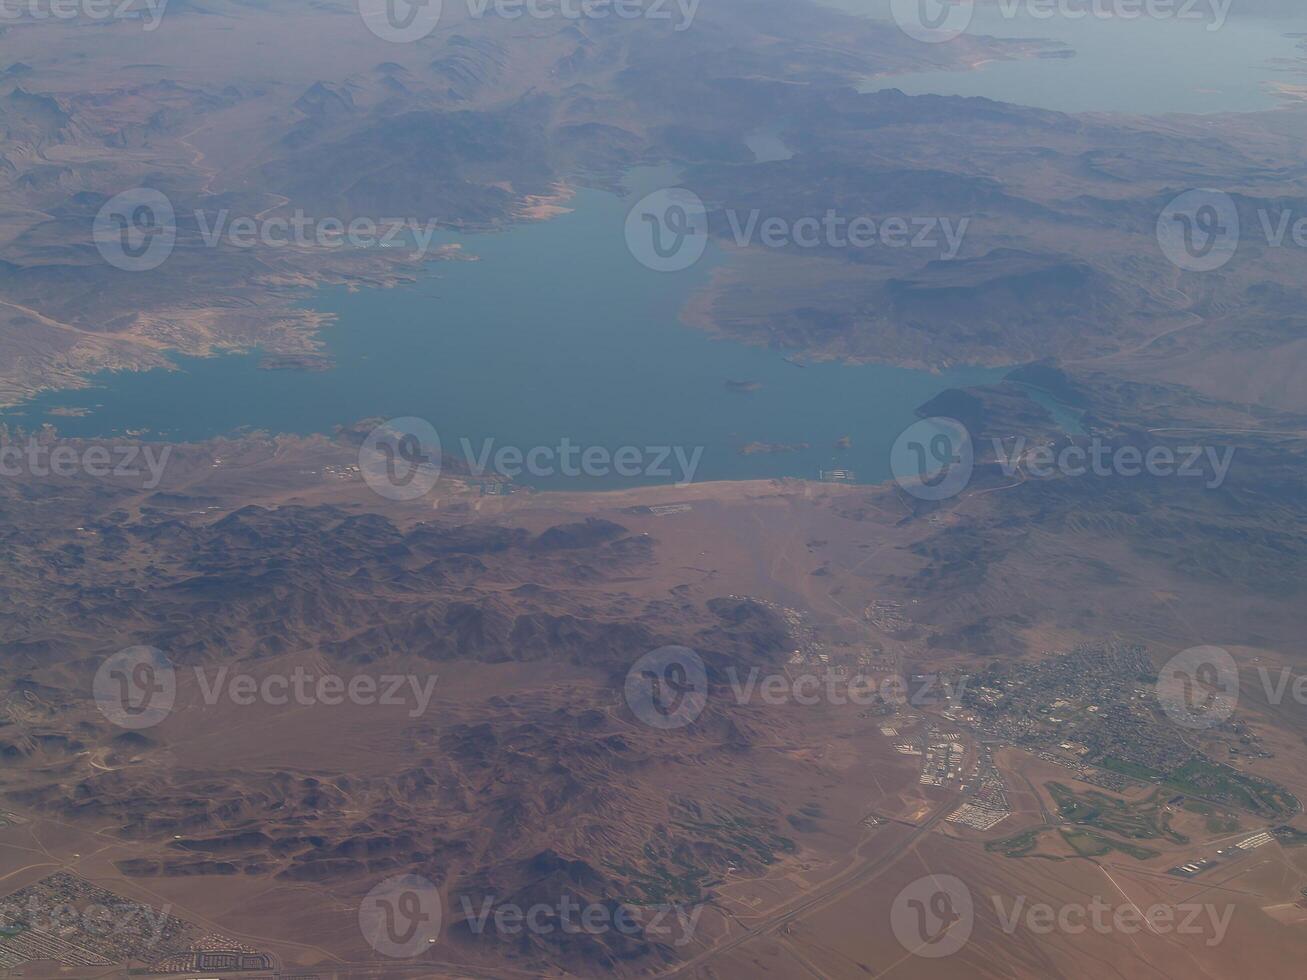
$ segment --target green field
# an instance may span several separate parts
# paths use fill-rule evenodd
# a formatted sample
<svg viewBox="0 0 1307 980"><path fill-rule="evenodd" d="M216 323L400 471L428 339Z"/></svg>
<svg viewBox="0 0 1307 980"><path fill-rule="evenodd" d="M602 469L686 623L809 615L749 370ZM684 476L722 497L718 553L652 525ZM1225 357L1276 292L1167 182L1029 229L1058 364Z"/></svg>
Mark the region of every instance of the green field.
<svg viewBox="0 0 1307 980"><path fill-rule="evenodd" d="M1111 756L1103 757L1099 764L1105 769L1145 781L1156 781L1162 777L1162 773L1137 764Z"/></svg>
<svg viewBox="0 0 1307 980"><path fill-rule="evenodd" d="M1157 790L1147 799L1134 804L1096 791L1079 794L1062 784L1050 781L1047 786L1063 818L1074 824L1091 827L1129 838L1144 840L1163 838L1177 844L1189 843L1188 837L1171 828L1161 792Z"/></svg>
<svg viewBox="0 0 1307 980"><path fill-rule="evenodd" d="M1010 857L1022 857L1032 852L1037 844L1040 831L1036 829L1032 829L1001 840L986 842L985 847L986 851L993 853L1000 853Z"/></svg>
<svg viewBox="0 0 1307 980"><path fill-rule="evenodd" d="M1281 826L1274 829L1273 833L1278 841L1284 846L1300 846L1307 845L1307 834L1292 827L1288 826Z"/></svg>
<svg viewBox="0 0 1307 980"><path fill-rule="evenodd" d="M1080 855L1086 857L1102 857L1114 851L1118 851L1138 860L1146 860L1157 856L1160 852L1144 847L1110 839L1087 830L1073 830L1061 829L1060 833L1070 846Z"/></svg>
<svg viewBox="0 0 1307 980"><path fill-rule="evenodd" d="M1216 801L1241 807L1257 814L1272 817L1288 817L1298 812L1299 802L1290 792L1270 781L1252 776L1200 756L1195 756L1178 768L1168 773L1159 771L1108 755L1099 764L1106 769L1146 781L1159 782L1168 790L1203 796Z"/></svg>
<svg viewBox="0 0 1307 980"><path fill-rule="evenodd" d="M1165 784L1183 792L1204 796L1217 801L1237 805L1260 815L1279 817L1291 816L1298 811L1298 802L1292 794L1270 781L1242 773L1230 767L1196 757L1167 776Z"/></svg>
<svg viewBox="0 0 1307 980"><path fill-rule="evenodd" d="M1144 860L1158 856L1160 852L1127 842L1115 840L1083 828L1059 828L1058 832L1079 856L1091 858L1102 857L1118 851L1137 860ZM1041 835L1049 832L1048 828L1034 828L1001 840L986 843L985 848L987 852L998 853L1011 858L1040 857L1055 861L1065 860L1065 858L1052 855L1035 854Z"/></svg>
<svg viewBox="0 0 1307 980"><path fill-rule="evenodd" d="M1218 811L1210 805L1196 801L1186 801L1182 808L1186 810L1206 817L1205 825L1207 830L1212 833L1229 834L1237 832L1241 825L1239 819L1234 815L1228 812Z"/></svg>

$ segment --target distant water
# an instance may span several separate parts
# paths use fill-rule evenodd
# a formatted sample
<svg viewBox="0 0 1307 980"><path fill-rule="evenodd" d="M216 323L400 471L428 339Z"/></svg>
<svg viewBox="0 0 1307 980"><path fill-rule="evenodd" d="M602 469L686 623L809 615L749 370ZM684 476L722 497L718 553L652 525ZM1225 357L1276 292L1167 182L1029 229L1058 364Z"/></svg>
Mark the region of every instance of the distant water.
<svg viewBox="0 0 1307 980"><path fill-rule="evenodd" d="M746 146L754 155L756 163L778 162L794 158L794 151L783 141L778 128L754 131L745 138Z"/></svg>
<svg viewBox="0 0 1307 980"><path fill-rule="evenodd" d="M1054 423L1061 431L1073 435L1085 434L1081 411L1061 401L1051 393L1044 389L1017 382L1030 399L1038 404L1048 412Z"/></svg>
<svg viewBox="0 0 1307 980"><path fill-rule="evenodd" d="M1233 0L1233 12L1218 30L1208 30L1206 23L1190 20L1110 19L1033 16L1031 3L1007 0L1007 8L1018 12L1007 18L996 3L978 0L969 33L1010 38L1038 38L1059 41L1074 51L1074 57L991 62L971 71L947 72L936 71L880 76L868 81L866 90L897 88L909 94L981 96L1005 102L1071 112L1106 111L1143 114L1235 112L1271 109L1283 103L1275 90L1276 83L1306 84L1307 78L1289 71L1283 61L1303 54L1292 34L1307 32L1307 0L1301 13L1272 18L1241 14L1241 0ZM890 19L889 0L822 0L828 4L858 14ZM1206 0L1199 0L1198 9L1211 10Z"/></svg>
<svg viewBox="0 0 1307 980"><path fill-rule="evenodd" d="M423 416L439 431L445 452L461 454L463 438L477 451L491 438L496 447L558 447L562 439L614 453L621 447L705 447L696 480L815 476L820 467L851 468L862 483L889 478L888 449L920 405L947 387L994 381L1003 371L967 368L938 374L885 367L827 363L798 366L775 351L717 339L679 323L678 312L724 256L713 250L690 272L660 275L636 263L624 246L624 222L631 202L603 192L581 190L565 216L495 234L443 238L460 242L479 262L437 262L417 284L389 290L324 289L308 297L314 308L337 314L338 321L323 334L336 366L324 373L260 370L258 355L176 359L181 370L101 375L91 390L48 393L7 416L29 427L47 420L69 435L108 435L146 429L153 438L198 440L247 428L296 433L321 432L368 417ZM521 480L540 487L603 486L671 482L655 475L648 478L611 477L578 483L564 477ZM641 173L641 192L667 183L669 174ZM751 442L788 447L788 451L740 453ZM60 407L90 409L80 418L49 414Z"/></svg>

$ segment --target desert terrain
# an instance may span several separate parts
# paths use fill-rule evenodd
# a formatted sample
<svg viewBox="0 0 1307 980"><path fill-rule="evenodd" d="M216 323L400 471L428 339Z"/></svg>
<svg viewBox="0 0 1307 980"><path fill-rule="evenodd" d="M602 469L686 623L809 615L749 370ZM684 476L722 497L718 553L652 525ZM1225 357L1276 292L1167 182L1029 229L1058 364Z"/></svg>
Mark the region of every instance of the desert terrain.
<svg viewBox="0 0 1307 980"><path fill-rule="evenodd" d="M811 362L839 358L937 370L964 363L1005 368L994 385L945 391L916 412L959 420L977 454L968 487L933 503L899 486L783 480L501 494L449 462L432 492L404 501L378 494L365 471L369 420L313 437L259 432L172 446L159 480L25 472L0 482L0 977L514 978L518 977L861 978L1297 977L1307 945L1307 707L1299 700L1307 515L1300 252L1244 241L1234 262L1206 275L1180 270L1157 248L1157 217L1182 189L1224 187L1250 229L1263 209L1307 206L1301 104L1240 116L1077 116L980 100L858 91L869 76L1048 54L1042 43L968 36L951 45L907 45L895 29L806 2L705 2L695 29L675 38L653 22L482 19L451 3L439 31L417 44L388 44L361 29L353 2L174 0L163 25L16 23L1 28L0 237L0 403L84 385L99 371L176 367L171 356L260 351L277 370L331 369L306 291L401 288L461 252L207 246L212 216L404 216L448 230L493 230L557 217L578 187L617 192L631 166L672 163L708 205L710 234L730 258L681 312L686 325ZM828 210L966 217L970 230L957 256L735 245L727 214L759 210L787 220ZM115 193L145 184L165 193L178 213L175 252L149 277L122 273L95 254L93 217ZM1116 473L1042 476L1000 457L1014 442L1059 453L1094 440L1144 456L1208 448L1229 467L1210 481ZM703 666L702 703L689 723L658 727L630 694L644 656L669 648L692 650ZM397 955L359 923L380 884L408 875L430 885L420 946ZM138 727L106 710L105 664L146 648L145 675L169 677L169 709ZM1232 658L1234 689L1197 673L1198 724L1177 724L1160 680L1177 654L1210 646ZM0 444L144 454L136 439L84 440L2 426ZM365 697L286 698L293 677L364 683ZM631 928L562 929L567 903L634 920ZM759 162L746 140L775 127L793 155ZM505 928L496 911L543 908L548 928ZM1050 399L1079 420L1073 432L1052 416Z"/></svg>

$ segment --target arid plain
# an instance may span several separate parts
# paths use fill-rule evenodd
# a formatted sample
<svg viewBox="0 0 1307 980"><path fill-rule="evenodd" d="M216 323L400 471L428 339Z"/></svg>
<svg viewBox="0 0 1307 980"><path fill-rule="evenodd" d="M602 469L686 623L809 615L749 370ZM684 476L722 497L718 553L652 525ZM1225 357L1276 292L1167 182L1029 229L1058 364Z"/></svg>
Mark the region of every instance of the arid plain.
<svg viewBox="0 0 1307 980"><path fill-rule="evenodd" d="M368 422L313 438L260 433L174 447L161 483L22 474L0 480L0 904L64 873L176 918L177 950L211 949L236 958L181 964L148 947L138 957L16 956L5 943L57 927L0 919L3 976L480 977L596 976L761 977L1298 977L1307 942L1306 706L1298 702L1307 539L1299 254L1254 246L1213 275L1178 271L1157 249L1156 217L1182 188L1223 186L1254 225L1257 207L1307 202L1300 106L1230 118L1077 116L969 100L856 91L866 76L1042 53L1039 45L974 37L957 45L911 46L892 28L804 3L704 3L696 29L674 39L651 23L464 20L460 4L423 44L390 46L361 31L353 3L175 2L157 33L126 23L9 25L0 91L0 391L7 402L84 383L96 370L159 368L170 354L262 350L279 369L331 366L302 292L323 285L398 289L426 272L404 254L198 247L200 228L180 222L178 251L156 275L127 276L99 261L88 233L105 198L148 180L187 212L439 215L445 228L491 229L550 218L578 186L616 190L631 165L674 162L715 210L766 205L791 217L819 207L986 215L955 264L740 248L682 314L691 326L792 353L941 369L962 362L1015 367L1004 382L941 394L918 413L960 419L978 453L971 484L950 499L928 503L901 488L785 480L499 495L451 465L430 494L404 503L375 494L359 469ZM1135 451L1234 450L1220 484L1144 475L1035 476L998 458L1017 438L1058 451L1096 439ZM125 731L97 707L94 678L107 656L137 645L165 650L178 676L173 710L155 727ZM359 908L380 879L420 874L440 892L442 928L421 956L386 957L359 927ZM645 724L625 694L632 663L668 644L693 648L706 664L703 713L674 731ZM1226 649L1236 665L1238 709L1219 724L1173 725L1156 693L1159 673L1182 650ZM237 674L259 685L295 674L403 678L394 704L277 704L231 694ZM474 913L491 905L556 908L563 899L645 915L637 931L484 931ZM779 118L793 158L754 164L745 136ZM809 678L873 684L872 697L799 697L793 683ZM965 885L948 906L909 890L945 875ZM1038 393L1075 409L1082 432L1063 431ZM987 829L950 819L983 799ZM1064 915L1103 904L1107 926ZM79 453L99 443L36 434ZM934 915L950 927L903 938ZM62 933L80 951L86 922Z"/></svg>

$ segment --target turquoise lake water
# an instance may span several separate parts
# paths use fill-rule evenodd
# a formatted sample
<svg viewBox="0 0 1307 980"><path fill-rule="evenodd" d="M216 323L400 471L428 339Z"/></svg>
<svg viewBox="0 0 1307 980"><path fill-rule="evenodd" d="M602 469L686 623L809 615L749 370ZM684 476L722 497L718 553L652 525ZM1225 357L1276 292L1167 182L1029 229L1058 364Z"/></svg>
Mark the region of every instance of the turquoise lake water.
<svg viewBox="0 0 1307 980"><path fill-rule="evenodd" d="M1197 0L1194 10L1209 15L1202 19L1137 19L1085 17L1079 20L1035 15L1039 0L978 0L968 34L1010 38L1040 38L1061 42L1075 52L1073 57L992 62L970 71L916 73L879 76L866 82L867 91L895 87L907 93L975 96L1068 112L1108 111L1146 114L1260 111L1283 104L1274 87L1277 83L1304 84L1307 79L1289 70L1287 62L1302 55L1297 34L1307 33L1307 3L1301 12L1273 17L1248 14L1248 4L1232 0L1231 13L1216 30L1210 0ZM891 20L890 0L822 0L828 4L857 14Z"/></svg>
<svg viewBox="0 0 1307 980"><path fill-rule="evenodd" d="M48 420L67 435L109 435L146 429L151 438L192 441L250 428L297 433L321 432L365 418L415 416L431 421L447 454L463 455L467 439L475 457L491 438L495 447L559 447L562 439L614 453L621 448L704 447L695 480L792 476L815 478L820 467L851 468L862 483L889 478L888 449L921 404L946 387L992 381L1004 371L969 368L937 374L892 368L825 363L799 366L778 352L710 337L679 322L677 313L723 257L711 248L697 266L681 273L656 273L639 264L625 248L624 227L631 201L603 192L582 190L562 217L494 234L442 237L480 260L435 263L418 284L386 290L323 289L310 297L313 306L339 318L323 335L336 366L323 373L261 370L257 354L204 359L176 358L180 370L104 375L89 390L49 393L7 415L27 427ZM544 488L675 482L657 477L570 478L561 475L520 480ZM790 451L741 454L749 443L787 445ZM666 183L670 175L643 173L641 191ZM88 408L85 417L51 416L54 407Z"/></svg>
<svg viewBox="0 0 1307 980"><path fill-rule="evenodd" d="M679 322L678 313L724 257L711 247L695 268L663 275L642 267L626 250L623 229L631 201L596 191L580 191L563 217L488 235L442 236L437 243L458 243L481 261L435 263L417 284L390 290L325 289L306 295L304 302L338 317L323 336L336 366L323 374L261 370L259 354L203 359L177 357L178 370L102 375L86 391L49 393L0 417L29 426L48 421L69 435L99 436L142 431L158 439L195 440L250 429L301 433L322 432L369 417L419 416L432 422L447 453L542 446L636 447L649 459L663 446L704 449L695 480L815 476L822 467L851 469L862 483L889 478L888 449L921 404L946 387L991 382L1003 371L962 368L939 375L878 366L793 363L778 352L712 338ZM1068 111L1193 112L1267 109L1279 104L1272 83L1297 81L1282 61L1299 53L1293 30L1307 30L1307 13L1279 19L1233 17L1215 32L1202 23L1008 18L985 6L977 8L972 32L1058 39L1075 49L1076 57L994 63L970 72L936 72L878 78L869 88L898 87L907 92L974 95ZM539 487L611 486L667 481L660 477L558 478L523 479ZM753 133L747 142L760 163L789 157L778 127ZM888 0L827 0L861 14L888 16ZM633 195L674 182L674 174L641 172L632 178ZM787 451L740 453L748 444L767 444ZM88 410L83 417L50 413L56 407Z"/></svg>

